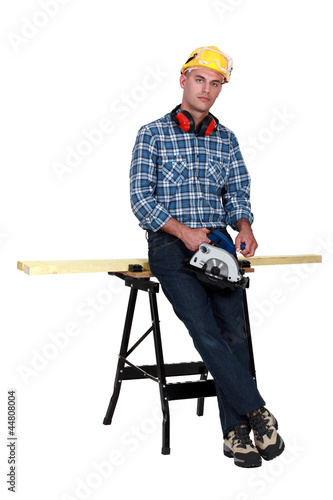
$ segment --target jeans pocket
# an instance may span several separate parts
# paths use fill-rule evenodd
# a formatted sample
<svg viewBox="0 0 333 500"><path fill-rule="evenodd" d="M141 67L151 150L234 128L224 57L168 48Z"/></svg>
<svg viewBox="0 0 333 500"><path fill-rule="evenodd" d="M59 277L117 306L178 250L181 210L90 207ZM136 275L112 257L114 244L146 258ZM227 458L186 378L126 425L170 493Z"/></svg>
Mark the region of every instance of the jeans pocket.
<svg viewBox="0 0 333 500"><path fill-rule="evenodd" d="M152 232L153 231L148 231L148 249L150 253L151 257L153 254L154 256L157 251L165 248L171 245L172 245L178 241L178 238L172 235L162 231Z"/></svg>

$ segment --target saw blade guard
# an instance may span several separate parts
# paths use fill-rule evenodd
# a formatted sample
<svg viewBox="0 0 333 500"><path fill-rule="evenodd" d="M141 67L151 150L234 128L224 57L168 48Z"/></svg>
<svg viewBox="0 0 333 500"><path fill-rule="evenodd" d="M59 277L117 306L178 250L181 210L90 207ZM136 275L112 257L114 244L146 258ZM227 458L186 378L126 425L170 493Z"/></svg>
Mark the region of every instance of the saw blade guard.
<svg viewBox="0 0 333 500"><path fill-rule="evenodd" d="M239 265L237 259L227 251L209 244L202 243L196 253L192 257L189 264L202 270L206 273L217 278L226 279L231 282L235 283L242 279L242 275L239 270Z"/></svg>

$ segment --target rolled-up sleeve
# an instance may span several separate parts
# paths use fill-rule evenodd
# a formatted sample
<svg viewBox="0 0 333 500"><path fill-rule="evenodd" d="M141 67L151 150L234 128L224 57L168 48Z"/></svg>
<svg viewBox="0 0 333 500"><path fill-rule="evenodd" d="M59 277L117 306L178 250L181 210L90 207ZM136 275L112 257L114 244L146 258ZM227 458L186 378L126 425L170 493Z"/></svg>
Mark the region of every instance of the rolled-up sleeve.
<svg viewBox="0 0 333 500"><path fill-rule="evenodd" d="M130 195L131 207L134 214L138 219L140 227L154 231L158 230L172 217L161 204L156 201L155 195L156 191L157 175L156 169L157 161L157 151L154 138L151 133L146 127L142 127L138 132L135 144L133 150L130 171Z"/></svg>
<svg viewBox="0 0 333 500"><path fill-rule="evenodd" d="M226 221L233 229L238 230L236 224L240 218L247 218L252 225L253 220L253 215L251 211L250 194L250 186L251 180L240 150L238 142L234 134L231 132L230 143L230 167L228 180L225 186L222 194L223 206L226 212Z"/></svg>

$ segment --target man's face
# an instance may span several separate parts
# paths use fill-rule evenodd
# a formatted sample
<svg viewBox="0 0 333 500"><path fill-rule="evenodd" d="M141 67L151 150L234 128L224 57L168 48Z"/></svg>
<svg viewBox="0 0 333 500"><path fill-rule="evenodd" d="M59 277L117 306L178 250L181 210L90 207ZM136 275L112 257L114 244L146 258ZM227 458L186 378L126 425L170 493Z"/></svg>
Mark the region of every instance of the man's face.
<svg viewBox="0 0 333 500"><path fill-rule="evenodd" d="M180 84L184 91L183 94L182 108L190 112L207 113L211 107L212 107L222 88L222 83L223 77L215 71L208 69L203 69L195 69L180 76Z"/></svg>

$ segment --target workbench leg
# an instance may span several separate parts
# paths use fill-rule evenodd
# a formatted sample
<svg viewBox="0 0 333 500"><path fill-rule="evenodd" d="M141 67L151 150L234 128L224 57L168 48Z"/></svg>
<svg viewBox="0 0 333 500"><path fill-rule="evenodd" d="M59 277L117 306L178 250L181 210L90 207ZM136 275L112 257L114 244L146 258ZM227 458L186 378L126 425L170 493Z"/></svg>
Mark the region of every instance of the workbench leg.
<svg viewBox="0 0 333 500"><path fill-rule="evenodd" d="M164 364L160 329L159 324L159 319L157 305L156 295L155 291L150 291L149 294L151 316L153 328L154 342L156 358L157 376L158 374L162 414L163 414L162 433L162 454L166 455L170 454L170 416L168 399L167 399L165 391L166 385L166 378Z"/></svg>
<svg viewBox="0 0 333 500"><path fill-rule="evenodd" d="M202 398L198 398L197 403L197 415L199 416L203 416L204 410L204 397L200 397ZM201 374L200 379L201 380L206 381L208 377L208 372L207 367L204 372Z"/></svg>
<svg viewBox="0 0 333 500"><path fill-rule="evenodd" d="M120 351L118 363L116 373L114 385L114 391L111 398L103 423L105 425L110 425L111 423L118 399L121 387L122 379L122 375L124 368L125 363L123 359L126 359L127 355L129 340L133 319L134 313L138 290L133 288L131 288L123 334Z"/></svg>
<svg viewBox="0 0 333 500"><path fill-rule="evenodd" d="M244 323L245 335L246 337L247 345L249 356L249 370L255 382L256 382L256 374L255 367L253 350L251 334L249 316L248 307L247 303L246 290L244 289L242 290L243 294L243 301Z"/></svg>

